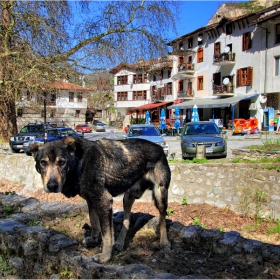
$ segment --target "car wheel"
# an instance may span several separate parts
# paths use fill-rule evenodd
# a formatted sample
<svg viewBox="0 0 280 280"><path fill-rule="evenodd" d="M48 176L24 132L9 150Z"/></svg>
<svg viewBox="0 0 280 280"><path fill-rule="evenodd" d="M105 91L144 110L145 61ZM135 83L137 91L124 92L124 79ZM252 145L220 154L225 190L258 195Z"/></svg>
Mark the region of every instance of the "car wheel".
<svg viewBox="0 0 280 280"><path fill-rule="evenodd" d="M19 149L15 149L11 148L11 151L14 153L19 153L21 151Z"/></svg>
<svg viewBox="0 0 280 280"><path fill-rule="evenodd" d="M32 156L32 153L28 152L24 153L28 156Z"/></svg>

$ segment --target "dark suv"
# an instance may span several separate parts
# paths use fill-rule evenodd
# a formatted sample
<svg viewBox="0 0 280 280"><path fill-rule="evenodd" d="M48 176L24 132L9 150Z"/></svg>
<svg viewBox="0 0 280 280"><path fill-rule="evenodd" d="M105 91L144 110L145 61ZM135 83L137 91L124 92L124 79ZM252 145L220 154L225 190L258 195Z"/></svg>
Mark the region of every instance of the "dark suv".
<svg viewBox="0 0 280 280"><path fill-rule="evenodd" d="M35 140L36 137L44 131L44 124L30 123L29 124L25 126L16 134L11 137L9 142L11 150L12 151L15 153L18 153L23 147L23 143L30 140ZM50 127L52 125L48 123L46 127Z"/></svg>

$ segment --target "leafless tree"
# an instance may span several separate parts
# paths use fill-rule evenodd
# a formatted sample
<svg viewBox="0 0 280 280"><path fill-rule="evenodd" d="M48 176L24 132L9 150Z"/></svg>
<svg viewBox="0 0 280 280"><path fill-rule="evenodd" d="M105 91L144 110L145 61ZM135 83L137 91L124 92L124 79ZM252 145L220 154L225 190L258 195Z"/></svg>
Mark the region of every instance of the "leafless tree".
<svg viewBox="0 0 280 280"><path fill-rule="evenodd" d="M42 94L42 88L51 90L52 81L64 78L68 79L85 71L91 71L99 69L108 69L120 61L135 62L139 57L150 58L160 57L166 53L166 43L168 32L175 30L174 15L179 9L175 7L179 2L163 1L114 1L110 2L102 1L98 2L52 1L21 1L8 0L0 2L0 87L0 139L6 140L17 131L16 118L16 103L21 89L28 90L34 94Z"/></svg>

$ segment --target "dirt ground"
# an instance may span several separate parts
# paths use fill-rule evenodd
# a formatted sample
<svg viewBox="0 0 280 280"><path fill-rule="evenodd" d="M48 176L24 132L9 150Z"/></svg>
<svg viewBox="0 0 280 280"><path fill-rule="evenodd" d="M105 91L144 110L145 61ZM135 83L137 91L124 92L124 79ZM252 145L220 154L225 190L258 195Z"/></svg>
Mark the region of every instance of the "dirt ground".
<svg viewBox="0 0 280 280"><path fill-rule="evenodd" d="M248 279L257 278L261 279L280 278L280 260L279 266L266 268L245 262L243 263L233 263L230 260L216 254L212 254L211 249L207 250L203 247L199 247L187 245L178 240L170 240L173 248L167 252L159 249L158 238L151 232L147 232L142 228L137 231L128 235L125 251L115 254L110 263L111 264L125 265L132 263L140 263L148 266L158 273L172 273L179 276L194 275L204 275L214 279L225 279L229 278L234 279ZM207 229L217 229L224 232L231 231L238 231L243 237L253 239L272 244L280 245L280 227L278 223L270 219L263 219L257 223L253 217L245 217L235 213L226 208L222 209L204 204L187 204L182 201L182 203L169 203L167 219L173 221L177 221L186 226L191 225L199 225ZM76 217L66 217L52 221L41 221L42 225L48 228L56 229L73 238L79 241L84 239L85 231L82 226L89 223L87 214ZM65 202L80 203L84 200L79 197L69 199L60 194L46 194L43 190L31 196L43 201L54 202L52 201ZM132 208L133 217L139 213L146 213L152 216L158 216L158 212L152 203L144 203L136 202ZM11 192L19 193L23 189L23 184L11 182L7 180L0 180L0 193ZM84 248L85 255L92 255L100 250L100 246L96 248L88 249ZM122 202L114 202L114 209L122 209Z"/></svg>

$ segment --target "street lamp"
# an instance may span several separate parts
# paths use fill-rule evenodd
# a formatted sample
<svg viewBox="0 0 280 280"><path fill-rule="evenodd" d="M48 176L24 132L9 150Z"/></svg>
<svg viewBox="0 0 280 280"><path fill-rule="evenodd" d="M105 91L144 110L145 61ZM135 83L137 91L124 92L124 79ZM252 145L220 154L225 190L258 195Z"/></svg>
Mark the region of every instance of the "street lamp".
<svg viewBox="0 0 280 280"><path fill-rule="evenodd" d="M47 93L45 92L43 92L43 109L44 125L44 144L48 143L47 142L47 131L46 116L46 99Z"/></svg>

